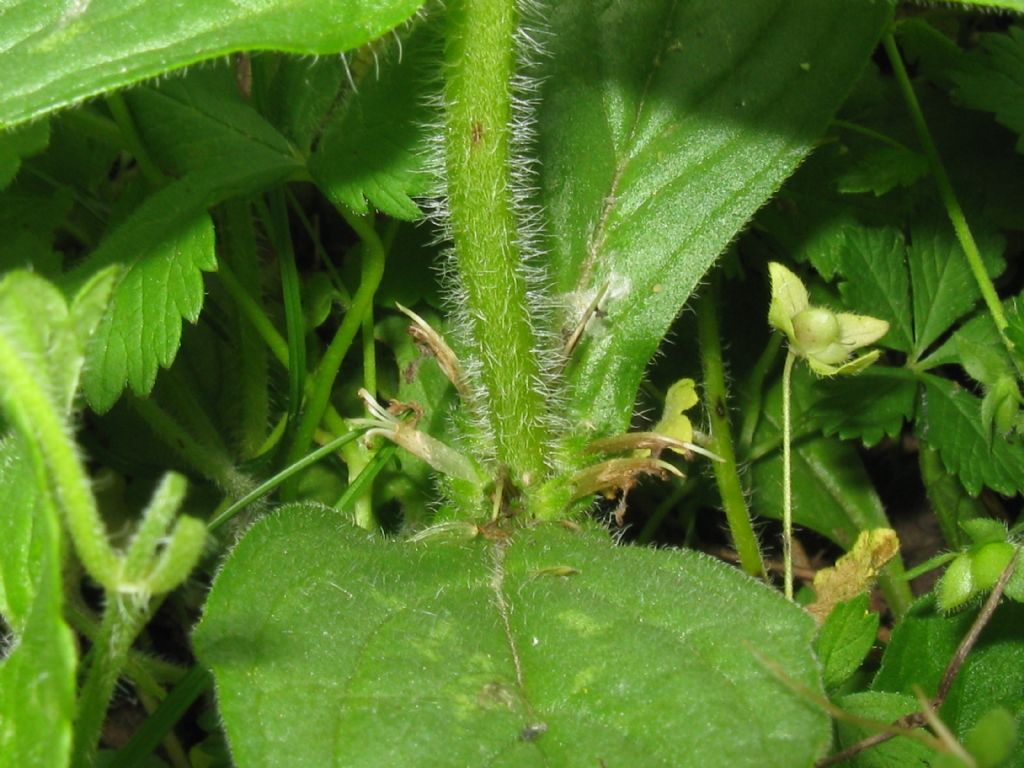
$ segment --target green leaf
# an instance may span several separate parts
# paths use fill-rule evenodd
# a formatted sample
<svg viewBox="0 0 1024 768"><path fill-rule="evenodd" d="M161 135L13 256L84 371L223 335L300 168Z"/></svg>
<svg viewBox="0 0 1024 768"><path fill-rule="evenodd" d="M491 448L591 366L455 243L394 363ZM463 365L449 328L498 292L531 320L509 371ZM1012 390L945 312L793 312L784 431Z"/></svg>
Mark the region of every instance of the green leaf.
<svg viewBox="0 0 1024 768"><path fill-rule="evenodd" d="M251 194L284 179L301 168L296 159L273 153L255 154L248 162L240 163L230 153L225 157L209 159L206 164L149 196L98 247L67 280L73 284L99 267L112 263L122 263L126 267L90 353L90 358L83 384L88 401L95 410L102 412L114 405L127 383L136 394L145 395L152 389L158 367L170 365L179 346L182 317L194 323L199 314L204 296L201 272L216 269L213 228L205 209L233 195Z"/></svg>
<svg viewBox="0 0 1024 768"><path fill-rule="evenodd" d="M1024 152L1024 28L1012 25L1005 34L986 34L981 37L979 54L962 59L961 70L952 75L957 86L955 93L963 104L972 108L995 113L996 120L1018 134L1017 150Z"/></svg>
<svg viewBox="0 0 1024 768"><path fill-rule="evenodd" d="M1016 442L1010 442L1001 435L992 435L982 423L980 399L969 393L954 382L928 374L923 374L924 390L919 404L917 425L919 436L940 453L947 470L958 475L968 493L975 497L984 486L1003 494L1012 495L1024 489L1024 446Z"/></svg>
<svg viewBox="0 0 1024 768"><path fill-rule="evenodd" d="M166 238L153 241L146 250L134 254L122 253L127 265L90 349L90 363L86 370L83 383L86 396L94 411L105 412L114 404L127 384L138 395L147 395L154 385L158 366L169 366L177 352L180 340L182 318L194 323L201 309L204 292L201 271L216 269L213 224L204 212L185 220L174 220L176 225ZM183 192L178 184L152 196L125 226L131 226L144 217L155 228L166 213L165 206Z"/></svg>
<svg viewBox="0 0 1024 768"><path fill-rule="evenodd" d="M730 3L653 0L600 6L579 0L559 3L549 16L551 56L538 68L545 81L539 118L541 198L550 223L551 276L565 303L565 324L570 334L591 301L606 284L605 320L594 323L579 346L570 378L579 421L600 434L625 431L643 371L669 326L710 264L811 149L871 53L892 10L882 4L854 3L841 7L805 0Z"/></svg>
<svg viewBox="0 0 1024 768"><path fill-rule="evenodd" d="M859 753L842 764L850 768L892 768L896 766L930 766L936 758L936 753L926 746L906 738L895 738ZM835 703L850 714L889 724L902 716L917 711L919 705L914 695L867 691L846 695ZM849 747L874 733L871 729L840 720L837 724L837 734L841 748Z"/></svg>
<svg viewBox="0 0 1024 768"><path fill-rule="evenodd" d="M955 550L961 547L962 540L961 527L963 523L986 514L986 509L982 501L968 495L957 477L948 473L942 465L937 451L925 444L920 444L919 463L921 478L927 494L929 503L936 517L947 546Z"/></svg>
<svg viewBox="0 0 1024 768"><path fill-rule="evenodd" d="M815 645L818 656L823 665L824 682L827 688L835 689L849 678L861 665L874 643L879 624L879 614L869 611L869 598L866 593L852 600L842 602L835 606L820 629Z"/></svg>
<svg viewBox="0 0 1024 768"><path fill-rule="evenodd" d="M1024 688L1024 646L1020 641L1020 628L1024 619L1024 604L1003 603L984 630L979 642L966 659L939 713L942 720L961 741L987 712L997 706L1004 707L1019 719L1024 715L1024 705L1018 693ZM927 696L934 695L945 668L961 640L976 617L977 610L946 616L935 612L933 602L928 598L917 602L893 632L878 674L872 685L875 690L911 694L915 685L921 686ZM1008 768L1024 767L1024 752L1019 751L1004 765Z"/></svg>
<svg viewBox="0 0 1024 768"><path fill-rule="evenodd" d="M844 439L860 439L869 447L878 443L885 437L896 437L901 433L904 422L913 416L918 386L913 379L900 375L901 369L873 367L852 378L838 378L822 382L820 388L823 394L814 407L815 415L826 435L837 435Z"/></svg>
<svg viewBox="0 0 1024 768"><path fill-rule="evenodd" d="M914 227L908 257L913 293L914 342L912 357L916 359L955 322L967 314L981 300L980 292L961 248L949 229L947 221L926 223ZM998 277L1005 266L1002 256L1003 239L985 234L978 237L978 244L991 277Z"/></svg>
<svg viewBox="0 0 1024 768"><path fill-rule="evenodd" d="M362 45L408 19L421 4L421 0L190 0L170 6L160 0L141 0L127 5L117 0L97 0L59 4L24 0L13 0L5 5L0 47L4 52L0 66L0 128L22 122L97 94L129 85L180 67L240 50L267 49L307 54L335 53Z"/></svg>
<svg viewBox="0 0 1024 768"><path fill-rule="evenodd" d="M359 214L367 213L370 204L390 216L409 221L420 219L422 213L412 199L427 192L433 180L425 167L429 153L427 124L433 119L426 97L433 57L440 45L438 24L420 24L399 48L393 48L381 65L379 77L364 79L357 92L333 115L310 162L310 172L326 196L336 205L342 205Z"/></svg>
<svg viewBox="0 0 1024 768"><path fill-rule="evenodd" d="M38 153L45 149L50 139L49 122L41 121L34 124L10 131L0 131L0 189L5 188L14 178L19 170L22 159Z"/></svg>
<svg viewBox="0 0 1024 768"><path fill-rule="evenodd" d="M703 766L789 766L810 764L830 741L828 718L776 680L751 652L753 648L812 690L819 687L817 667L809 648L813 621L795 606L735 570L692 552L615 547L604 532L573 532L557 526L518 530L505 540L436 538L419 544L381 540L344 524L338 515L320 508L291 506L256 524L231 554L217 578L194 638L199 657L214 670L222 716L235 760L242 765L506 766L678 765L680 757Z"/></svg>
<svg viewBox="0 0 1024 768"><path fill-rule="evenodd" d="M4 511L0 518L0 615L13 637L5 637L3 657L0 661L0 753L6 766L67 766L70 757L72 722L75 713L76 641L63 619L61 583L60 526L56 510L37 491L39 486L26 444L10 435L0 443L0 502Z"/></svg>
<svg viewBox="0 0 1024 768"><path fill-rule="evenodd" d="M928 168L924 156L903 146L882 145L874 148L851 169L840 176L837 183L839 191L845 193L859 193L870 192L877 196L883 195L898 186L909 187L926 175Z"/></svg>
<svg viewBox="0 0 1024 768"><path fill-rule="evenodd" d="M276 166L300 166L302 161L287 139L241 96L232 70L226 66L208 66L191 71L185 76L171 79L157 87L140 87L128 92L125 97L147 150L165 169L177 175L204 169L210 162L244 164L253 168L272 168Z"/></svg>
<svg viewBox="0 0 1024 768"><path fill-rule="evenodd" d="M909 351L913 345L910 321L910 285L906 265L905 246L900 232L894 228L851 227L847 229L844 246L841 252L839 270L845 279L838 284L840 293L850 309L883 319L890 323L890 331L880 342L885 346L902 351Z"/></svg>

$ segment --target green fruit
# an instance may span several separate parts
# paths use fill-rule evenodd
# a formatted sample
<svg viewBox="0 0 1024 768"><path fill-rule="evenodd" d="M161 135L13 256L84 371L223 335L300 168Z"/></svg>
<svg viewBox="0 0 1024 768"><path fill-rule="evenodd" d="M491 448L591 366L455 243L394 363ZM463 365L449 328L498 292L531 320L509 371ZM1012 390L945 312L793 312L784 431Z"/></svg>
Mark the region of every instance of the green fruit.
<svg viewBox="0 0 1024 768"><path fill-rule="evenodd" d="M1014 546L1004 541L986 544L970 553L971 565L971 575L975 592L986 591L992 589L1014 555Z"/></svg>
<svg viewBox="0 0 1024 768"><path fill-rule="evenodd" d="M972 565L969 553L962 553L951 562L941 579L937 589L937 599L939 609L944 612L954 611L964 606L975 594L972 573Z"/></svg>

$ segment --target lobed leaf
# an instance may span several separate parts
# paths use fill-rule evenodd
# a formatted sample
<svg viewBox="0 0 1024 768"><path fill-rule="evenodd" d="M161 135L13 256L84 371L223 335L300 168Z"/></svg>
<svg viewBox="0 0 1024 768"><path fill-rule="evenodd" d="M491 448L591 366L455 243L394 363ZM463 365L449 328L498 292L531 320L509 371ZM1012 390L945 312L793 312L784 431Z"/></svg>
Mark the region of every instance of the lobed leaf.
<svg viewBox="0 0 1024 768"><path fill-rule="evenodd" d="M336 53L360 46L407 20L420 6L423 0L185 0L171 4L157 0L74 0L64 3L13 0L5 4L0 36L0 127L21 123L98 94L120 88L190 64L242 50L267 49L306 54Z"/></svg>
<svg viewBox="0 0 1024 768"><path fill-rule="evenodd" d="M868 447L878 444L885 437L895 438L901 433L904 422L913 417L918 385L911 377L901 375L901 370L873 366L854 377L833 379L821 384L822 395L814 407L816 417L826 435L837 435L844 439L860 439Z"/></svg>
<svg viewBox="0 0 1024 768"><path fill-rule="evenodd" d="M598 434L625 431L642 372L672 322L711 263L810 150L869 57L892 11L882 4L849 3L841 7L804 0L720 4L706 0L681 4L663 0L596 4L579 0L557 4L549 18L551 55L539 68L546 82L538 121L542 201L550 223L551 278L564 297L565 329L570 333L594 297L607 284L605 316L582 341L570 377L579 421Z"/></svg>
<svg viewBox="0 0 1024 768"><path fill-rule="evenodd" d="M1017 442L1011 442L999 434L992 435L982 422L980 400L954 382L925 373L923 379L924 387L919 400L917 427L919 436L939 453L947 469L958 475L966 490L975 497L984 486L1003 494L1012 495L1024 489L1024 446Z"/></svg>
<svg viewBox="0 0 1024 768"><path fill-rule="evenodd" d="M420 219L421 213L413 198L428 193L432 180L425 166L429 153L427 124L433 120L426 96L436 53L441 47L438 24L422 24L381 62L379 76L365 78L358 90L332 116L310 161L310 172L326 196L336 205L343 205L358 214L367 213L370 204L390 216L409 221Z"/></svg>
<svg viewBox="0 0 1024 768"><path fill-rule="evenodd" d="M819 688L817 664L809 650L813 620L773 591L718 562L692 552L615 547L604 532L573 532L558 526L518 530L499 540L438 538L419 543L385 541L348 526L334 511L293 505L256 524L234 550L218 576L194 639L200 658L214 670L221 712L235 760L243 765L502 766L678 765L680 757L702 766L809 765L830 741L828 718L787 689L753 656L752 648L806 686Z"/></svg>

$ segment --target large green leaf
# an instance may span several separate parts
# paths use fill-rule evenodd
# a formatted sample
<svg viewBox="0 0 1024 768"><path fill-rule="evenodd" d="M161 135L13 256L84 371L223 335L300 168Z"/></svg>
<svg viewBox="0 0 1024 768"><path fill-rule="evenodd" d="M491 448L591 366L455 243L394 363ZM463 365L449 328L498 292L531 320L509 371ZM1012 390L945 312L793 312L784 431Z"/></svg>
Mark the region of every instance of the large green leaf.
<svg viewBox="0 0 1024 768"><path fill-rule="evenodd" d="M599 290L606 284L606 319L597 319L578 350L572 376L579 419L599 433L625 430L642 372L667 329L710 264L809 151L864 66L892 10L887 4L860 2L838 5L810 0L764 0L737 2L643 0L627 3L574 0L557 4L550 17L552 55L540 68L546 79L539 121L542 199L548 213L553 283L565 296L565 324L569 333Z"/></svg>
<svg viewBox="0 0 1024 768"><path fill-rule="evenodd" d="M423 0L182 0L172 3L155 0L73 0L63 3L11 0L0 13L0 110L0 127L17 124L100 93L125 86L189 64L245 49L272 49L308 54L334 53L361 45L408 19Z"/></svg>
<svg viewBox="0 0 1024 768"><path fill-rule="evenodd" d="M256 523L221 569L194 637L197 654L215 673L221 713L237 764L249 766L563 766L807 766L826 748L831 736L827 717L772 676L753 651L781 666L792 678L820 691L819 669L808 648L814 627L808 616L768 588L701 554L613 546L605 532L574 532L557 525L516 531L508 538L444 538L418 543L385 541L349 526L333 510L297 505Z"/></svg>

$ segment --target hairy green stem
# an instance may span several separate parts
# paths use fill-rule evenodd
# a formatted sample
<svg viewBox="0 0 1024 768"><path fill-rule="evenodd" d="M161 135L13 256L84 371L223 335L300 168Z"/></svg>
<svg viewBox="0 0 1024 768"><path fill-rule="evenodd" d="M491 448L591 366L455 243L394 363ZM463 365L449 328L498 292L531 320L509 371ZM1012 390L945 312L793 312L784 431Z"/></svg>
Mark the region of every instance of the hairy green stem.
<svg viewBox="0 0 1024 768"><path fill-rule="evenodd" d="M718 308L720 296L720 274L715 272L707 291L700 299L697 312L698 334L704 374L703 386L706 410L711 424L711 443L706 447L722 458L722 462L711 462L726 518L743 569L749 574L756 577L764 575L764 566L737 467L728 412L728 397L719 327Z"/></svg>
<svg viewBox="0 0 1024 768"><path fill-rule="evenodd" d="M369 217L357 217L342 209L341 213L360 238L363 243L361 280L350 307L336 333L323 355L313 377L313 385L286 460L286 464L292 464L300 460L311 444L316 430L330 406L330 397L344 358L369 311L383 275L386 257L385 249ZM296 486L293 480L285 484L285 498L294 498Z"/></svg>
<svg viewBox="0 0 1024 768"><path fill-rule="evenodd" d="M78 455L76 446L54 404L6 336L0 332L0 376L4 381L4 410L32 448L33 459L47 478L58 509L62 510L75 548L88 574L107 589L116 589L121 573L122 560L109 543L105 526L99 514L88 477Z"/></svg>
<svg viewBox="0 0 1024 768"><path fill-rule="evenodd" d="M538 339L531 320L512 194L514 183L510 173L512 102L511 82L515 61L513 37L518 19L515 0L455 0L449 2L446 49L445 122L447 185L451 231L460 286L464 292L472 353L478 360L482 390L476 404L481 409L493 443L487 448L507 471L513 485L524 489L539 483L546 474L546 458L549 436L544 417L547 406L545 395L537 385L542 373L537 357Z"/></svg>
<svg viewBox="0 0 1024 768"><path fill-rule="evenodd" d="M784 569L784 594L789 599L793 598L792 528L792 484L791 439L791 375L796 356L792 351L788 351L784 364L782 380L783 460L783 547Z"/></svg>
<svg viewBox="0 0 1024 768"><path fill-rule="evenodd" d="M115 686L128 657L128 653L136 637L149 618L152 608L135 605L131 599L108 591L106 604L98 635L90 655L91 661L79 696L78 715L74 727L73 755L71 765L83 768L94 766L101 729Z"/></svg>
<svg viewBox="0 0 1024 768"><path fill-rule="evenodd" d="M1024 373L1013 345L1006 334L1008 323L994 285L985 267L979 250L949 177L934 142L892 33L888 31L883 38L883 44L918 137L923 149L939 194L987 308L996 326L1003 344L1017 368L1018 378L1024 378Z"/></svg>

